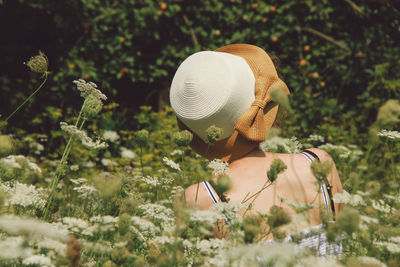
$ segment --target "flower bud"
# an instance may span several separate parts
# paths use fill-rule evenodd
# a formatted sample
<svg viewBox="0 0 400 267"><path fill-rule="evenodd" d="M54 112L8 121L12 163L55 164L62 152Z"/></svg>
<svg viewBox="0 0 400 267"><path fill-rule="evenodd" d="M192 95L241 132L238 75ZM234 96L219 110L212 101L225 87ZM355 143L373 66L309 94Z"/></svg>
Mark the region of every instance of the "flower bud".
<svg viewBox="0 0 400 267"><path fill-rule="evenodd" d="M85 100L84 104L83 115L86 119L91 119L95 117L101 110L103 106L103 102L98 98L92 94L90 94Z"/></svg>
<svg viewBox="0 0 400 267"><path fill-rule="evenodd" d="M321 162L317 160L314 160L311 165L311 168L312 172L317 179L320 184L326 183L327 178L326 180L327 175L331 172L332 166L331 162L327 161Z"/></svg>
<svg viewBox="0 0 400 267"><path fill-rule="evenodd" d="M206 134L206 140L205 140L208 145L214 145L221 137L223 133L223 131L222 129L217 127L214 125L213 125L208 128L207 127Z"/></svg>
<svg viewBox="0 0 400 267"><path fill-rule="evenodd" d="M283 108L286 110L290 110L291 109L287 93L285 92L283 88L279 86L275 86L269 90L269 93L273 101L278 104Z"/></svg>
<svg viewBox="0 0 400 267"><path fill-rule="evenodd" d="M69 169L68 165L64 163L65 164L59 164L56 169L55 173L57 177L61 178L65 176L67 173Z"/></svg>
<svg viewBox="0 0 400 267"><path fill-rule="evenodd" d="M43 73L47 72L48 68L48 60L46 56L43 52L39 51L39 55L30 58L30 59L26 65L33 71L39 73Z"/></svg>
<svg viewBox="0 0 400 267"><path fill-rule="evenodd" d="M280 173L286 170L287 168L286 164L281 160L279 159L274 159L267 173L268 178L272 184L277 178L279 173Z"/></svg>
<svg viewBox="0 0 400 267"><path fill-rule="evenodd" d="M135 134L136 140L137 141L139 145L143 146L147 144L148 139L149 135L149 132L147 130L143 129L139 131L138 130Z"/></svg>
<svg viewBox="0 0 400 267"><path fill-rule="evenodd" d="M4 157L9 155L12 153L13 149L13 142L11 137L7 135L0 135L0 157Z"/></svg>
<svg viewBox="0 0 400 267"><path fill-rule="evenodd" d="M351 236L351 234L357 230L360 222L360 216L357 210L352 208L346 207L345 207L341 213L339 215L336 222L339 229L345 232L349 235Z"/></svg>
<svg viewBox="0 0 400 267"><path fill-rule="evenodd" d="M291 221L291 216L285 211L280 207L276 206L272 206L270 210L270 214L268 217L268 225L273 229L280 226L287 224Z"/></svg>
<svg viewBox="0 0 400 267"><path fill-rule="evenodd" d="M377 124L378 124L380 128L390 129L400 121L400 105L399 101L394 99L390 99L383 105L379 108L377 116Z"/></svg>
<svg viewBox="0 0 400 267"><path fill-rule="evenodd" d="M185 131L175 132L172 138L174 143L175 143L179 146L183 147L187 146L191 142L193 138L193 134L187 130L183 130Z"/></svg>
<svg viewBox="0 0 400 267"><path fill-rule="evenodd" d="M217 185L219 192L221 192L223 193L227 191L231 188L231 181L229 176L227 175L220 175L217 179Z"/></svg>

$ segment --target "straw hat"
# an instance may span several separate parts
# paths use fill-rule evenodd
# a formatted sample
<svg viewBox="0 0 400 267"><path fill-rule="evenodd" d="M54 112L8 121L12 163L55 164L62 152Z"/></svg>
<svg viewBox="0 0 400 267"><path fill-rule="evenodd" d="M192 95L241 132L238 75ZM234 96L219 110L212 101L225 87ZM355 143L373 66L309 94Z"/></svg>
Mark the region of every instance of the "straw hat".
<svg viewBox="0 0 400 267"><path fill-rule="evenodd" d="M210 159L219 158L224 161L232 161L243 156L249 152L265 139L267 133L275 121L279 106L271 100L269 93L272 87L279 86L289 94L289 90L284 82L279 79L272 60L264 50L256 46L245 44L235 44L222 47L214 51L202 51L189 56L179 67L172 81L170 92L170 100L177 117L179 128L191 131L194 137L190 145L197 153ZM209 148L205 142L206 136L205 130L212 125L224 129L222 138Z"/></svg>

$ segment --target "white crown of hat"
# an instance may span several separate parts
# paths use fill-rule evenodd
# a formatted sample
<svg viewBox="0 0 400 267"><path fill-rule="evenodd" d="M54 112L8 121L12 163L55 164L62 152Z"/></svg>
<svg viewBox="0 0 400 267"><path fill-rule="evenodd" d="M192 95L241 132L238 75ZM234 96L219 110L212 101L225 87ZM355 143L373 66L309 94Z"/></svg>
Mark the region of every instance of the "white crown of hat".
<svg viewBox="0 0 400 267"><path fill-rule="evenodd" d="M170 99L171 105L177 116L184 124L201 138L206 141L206 129L212 125L223 129L223 135L221 139L225 139L234 133L234 126L244 112L250 107L255 98L254 88L255 84L255 78L251 69L243 57L223 52L207 51L202 51L189 56L178 68L172 82L170 92Z"/></svg>

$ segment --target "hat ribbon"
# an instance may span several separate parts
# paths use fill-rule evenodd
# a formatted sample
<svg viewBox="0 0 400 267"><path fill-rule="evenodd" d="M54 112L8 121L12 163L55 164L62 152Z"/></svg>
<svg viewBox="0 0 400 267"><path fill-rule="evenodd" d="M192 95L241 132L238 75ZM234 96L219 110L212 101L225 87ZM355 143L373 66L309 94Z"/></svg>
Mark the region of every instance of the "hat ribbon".
<svg viewBox="0 0 400 267"><path fill-rule="evenodd" d="M255 99L252 104L250 108L246 110L236 123L234 128L244 137L249 140L253 141L260 142L264 141L269 128L266 124L264 110L265 108L272 100L268 92L271 87L279 83L279 79L271 79L267 81L264 79L257 81L255 87Z"/></svg>

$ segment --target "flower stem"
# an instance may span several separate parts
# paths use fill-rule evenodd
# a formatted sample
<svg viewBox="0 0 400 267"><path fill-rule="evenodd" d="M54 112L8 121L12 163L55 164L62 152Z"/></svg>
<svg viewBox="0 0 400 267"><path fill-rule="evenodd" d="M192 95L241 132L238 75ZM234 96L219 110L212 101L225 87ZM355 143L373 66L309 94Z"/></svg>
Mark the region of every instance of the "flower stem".
<svg viewBox="0 0 400 267"><path fill-rule="evenodd" d="M48 72L45 72L44 74L44 78L45 77L43 81L37 89L27 98L8 116L5 121L7 121L21 108L39 91L43 86L47 80L48 76Z"/></svg>

